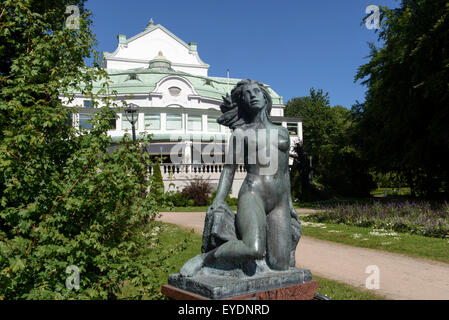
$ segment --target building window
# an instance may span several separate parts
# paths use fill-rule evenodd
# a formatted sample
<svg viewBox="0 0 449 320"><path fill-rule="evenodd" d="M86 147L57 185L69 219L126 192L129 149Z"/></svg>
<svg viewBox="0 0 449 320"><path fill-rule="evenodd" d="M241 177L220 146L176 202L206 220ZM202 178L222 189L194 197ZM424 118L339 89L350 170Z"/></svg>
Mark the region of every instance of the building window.
<svg viewBox="0 0 449 320"><path fill-rule="evenodd" d="M132 126L130 122L126 119L126 116L123 112L121 116L122 130L126 130L130 131L132 130ZM135 125L135 129L138 130L138 125L139 121L136 121Z"/></svg>
<svg viewBox="0 0 449 320"><path fill-rule="evenodd" d="M92 128L92 124L90 122L92 118L93 114L81 113L79 115L79 128L82 129L90 129Z"/></svg>
<svg viewBox="0 0 449 320"><path fill-rule="evenodd" d="M188 130L191 131L202 131L202 116L200 115L188 115Z"/></svg>
<svg viewBox="0 0 449 320"><path fill-rule="evenodd" d="M289 132L290 135L297 136L298 134L298 124L296 123L287 123L287 128Z"/></svg>
<svg viewBox="0 0 449 320"><path fill-rule="evenodd" d="M215 117L208 116L208 131L211 132L219 132L220 130L220 126L217 121L217 118Z"/></svg>
<svg viewBox="0 0 449 320"><path fill-rule="evenodd" d="M178 87L171 87L168 89L171 96L179 96L181 92L181 89Z"/></svg>
<svg viewBox="0 0 449 320"><path fill-rule="evenodd" d="M93 106L93 101L91 100L84 100L83 103L83 107L86 108L92 108Z"/></svg>
<svg viewBox="0 0 449 320"><path fill-rule="evenodd" d="M159 130L161 129L160 122L160 114L148 114L147 112L144 116L144 123L145 129L154 130Z"/></svg>
<svg viewBox="0 0 449 320"><path fill-rule="evenodd" d="M182 114L167 114L166 117L166 129L169 130L181 130L183 129L182 120Z"/></svg>

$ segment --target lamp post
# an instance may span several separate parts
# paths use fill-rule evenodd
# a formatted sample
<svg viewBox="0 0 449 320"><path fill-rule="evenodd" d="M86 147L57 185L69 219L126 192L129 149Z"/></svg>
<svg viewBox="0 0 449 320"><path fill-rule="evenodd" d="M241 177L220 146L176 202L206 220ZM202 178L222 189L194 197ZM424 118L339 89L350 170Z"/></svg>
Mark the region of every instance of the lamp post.
<svg viewBox="0 0 449 320"><path fill-rule="evenodd" d="M137 114L138 108L139 106L135 104L131 103L125 108L125 115L126 119L132 126L132 136L134 145L136 143L136 139L135 124L137 122L138 118L138 112Z"/></svg>

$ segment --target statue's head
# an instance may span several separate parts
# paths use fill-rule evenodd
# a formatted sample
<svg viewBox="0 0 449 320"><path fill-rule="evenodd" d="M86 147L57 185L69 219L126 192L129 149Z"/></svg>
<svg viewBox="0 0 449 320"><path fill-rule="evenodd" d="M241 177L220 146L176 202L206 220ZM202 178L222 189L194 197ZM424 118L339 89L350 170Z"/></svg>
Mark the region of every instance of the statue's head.
<svg viewBox="0 0 449 320"><path fill-rule="evenodd" d="M252 118L251 115L258 113L262 113L269 119L272 106L272 100L270 95L262 83L248 79L246 79L239 82L231 92L231 96L223 97L223 102L220 106L223 114L217 121L221 124L229 127L233 129L248 122Z"/></svg>

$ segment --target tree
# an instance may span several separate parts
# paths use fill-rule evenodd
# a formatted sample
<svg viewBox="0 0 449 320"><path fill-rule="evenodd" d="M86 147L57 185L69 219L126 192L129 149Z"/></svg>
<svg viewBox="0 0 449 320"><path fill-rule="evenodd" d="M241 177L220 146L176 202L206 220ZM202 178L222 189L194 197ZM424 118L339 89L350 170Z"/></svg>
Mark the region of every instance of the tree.
<svg viewBox="0 0 449 320"><path fill-rule="evenodd" d="M298 141L293 148L294 153L290 155L293 159L293 164L291 170L291 189L293 199L303 201L310 201L319 200L320 198L319 190L312 184L312 170L309 159L307 155L304 150L302 141Z"/></svg>
<svg viewBox="0 0 449 320"><path fill-rule="evenodd" d="M305 152L313 157L314 164L314 168L319 174L320 170L320 164L322 161L324 155L321 151L331 143L331 140L335 133L334 123L332 119L331 109L329 100L328 93L324 93L322 89L316 90L312 88L308 97L294 98L287 102L284 112L285 116L299 117L303 118L303 128L304 146Z"/></svg>
<svg viewBox="0 0 449 320"><path fill-rule="evenodd" d="M157 161L153 168L154 171L153 174L155 186L155 192L159 195L165 194L164 193L164 187L163 178L161 172L159 161Z"/></svg>
<svg viewBox="0 0 449 320"><path fill-rule="evenodd" d="M81 13L79 30L66 28L65 1L5 0L0 7L0 135L0 179L0 299L117 298L126 279L138 287L137 297L157 295L159 290L154 281L160 268L168 268L165 262L175 249L154 247L155 259L143 259L141 255L146 243L141 234L155 216L162 200L147 191L153 184L152 179L145 179L150 160L148 154L125 138L123 145L111 153L107 152L112 140L107 135L109 120L116 115L108 106L112 103L107 97L92 120L92 129L79 131L68 123L72 111L62 105L61 94L70 102L76 92L99 98L106 90L100 91L95 95L91 91L93 81L103 81L106 88L105 72L100 67L97 54L91 49L95 43L90 27L92 23L82 1L74 1ZM80 290L76 291L66 287L66 267L76 266L80 272ZM92 68L85 68L84 59L95 54Z"/></svg>
<svg viewBox="0 0 449 320"><path fill-rule="evenodd" d="M383 173L392 172L405 177L414 194L426 197L449 196L449 111L447 107L449 103L449 3L444 0L403 0L399 8L392 10L382 7L382 23L378 38L384 42L383 48L377 48L371 43L370 61L359 68L355 81L360 80L368 87L365 103L357 105L358 121L359 146L365 158L376 171Z"/></svg>
<svg viewBox="0 0 449 320"><path fill-rule="evenodd" d="M321 184L332 193L343 196L366 196L374 186L367 167L360 157L359 153L353 145L353 119L350 111L341 106L330 107L329 95L321 90L311 89L309 97L295 98L287 102L284 114L288 116L297 116L303 118L303 132L304 139L303 148L305 153L312 157L313 174L316 182ZM292 172L292 187L300 188L294 180L298 173Z"/></svg>

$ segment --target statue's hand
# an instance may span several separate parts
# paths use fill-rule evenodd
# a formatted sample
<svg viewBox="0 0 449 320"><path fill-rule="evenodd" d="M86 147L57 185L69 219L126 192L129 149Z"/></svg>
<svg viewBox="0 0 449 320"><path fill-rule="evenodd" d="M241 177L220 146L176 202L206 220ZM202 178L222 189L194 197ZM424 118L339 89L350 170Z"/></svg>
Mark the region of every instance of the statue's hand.
<svg viewBox="0 0 449 320"><path fill-rule="evenodd" d="M204 253L211 251L224 243L231 240L237 240L235 222L235 214L229 207L225 201L220 199L214 199L213 204L207 209L205 220L203 234L203 243L201 251Z"/></svg>

